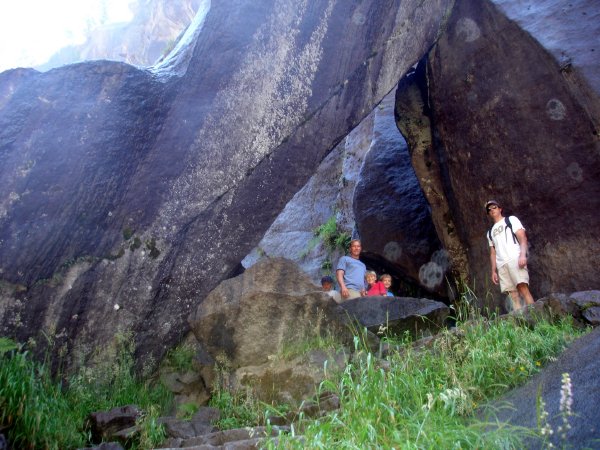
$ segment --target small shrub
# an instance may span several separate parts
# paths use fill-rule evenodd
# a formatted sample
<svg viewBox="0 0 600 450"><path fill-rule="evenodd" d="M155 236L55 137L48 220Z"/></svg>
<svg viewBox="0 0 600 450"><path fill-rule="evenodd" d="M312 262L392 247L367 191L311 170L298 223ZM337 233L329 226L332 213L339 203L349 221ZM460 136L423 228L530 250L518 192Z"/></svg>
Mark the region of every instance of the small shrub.
<svg viewBox="0 0 600 450"><path fill-rule="evenodd" d="M199 406L194 403L182 403L177 408L177 412L176 416L181 419L186 420L191 420L194 414L199 410Z"/></svg>
<svg viewBox="0 0 600 450"><path fill-rule="evenodd" d="M221 412L221 417L215 424L218 428L222 430L255 426L264 423L264 414L261 410L261 403L259 402L246 392L237 392L233 393L228 391L219 389L214 392L209 403L210 406L218 408Z"/></svg>
<svg viewBox="0 0 600 450"><path fill-rule="evenodd" d="M348 249L351 239L350 234L339 230L335 215L332 215L325 223L317 227L313 231L313 238L309 241L305 250L301 253L300 257L306 257L315 246L321 241L329 256L336 251L343 253ZM321 267L325 270L331 270L331 258L327 258L323 264L328 266L328 269ZM330 263L327 265L327 260Z"/></svg>
<svg viewBox="0 0 600 450"><path fill-rule="evenodd" d="M166 432L163 424L158 423L159 410L155 405L151 405L142 415L136 424L140 432L138 448L141 450L155 448L165 440L166 436Z"/></svg>
<svg viewBox="0 0 600 450"><path fill-rule="evenodd" d="M164 365L172 368L180 372L190 371L194 369L194 359L196 354L196 350L192 344L188 343L184 343L168 351L165 357Z"/></svg>

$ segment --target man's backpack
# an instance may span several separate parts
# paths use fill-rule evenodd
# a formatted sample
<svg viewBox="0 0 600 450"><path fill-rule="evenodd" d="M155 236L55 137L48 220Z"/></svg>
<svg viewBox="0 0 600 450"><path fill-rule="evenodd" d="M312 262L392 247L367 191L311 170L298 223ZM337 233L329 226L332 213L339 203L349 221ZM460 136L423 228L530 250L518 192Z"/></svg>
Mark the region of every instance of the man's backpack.
<svg viewBox="0 0 600 450"><path fill-rule="evenodd" d="M510 229L513 239L513 243L518 243L518 239L512 228L512 224L509 219L509 216L505 216L504 219L505 219L505 223L507 228ZM489 228L488 233L489 240L493 243L492 236L492 231L493 225Z"/></svg>

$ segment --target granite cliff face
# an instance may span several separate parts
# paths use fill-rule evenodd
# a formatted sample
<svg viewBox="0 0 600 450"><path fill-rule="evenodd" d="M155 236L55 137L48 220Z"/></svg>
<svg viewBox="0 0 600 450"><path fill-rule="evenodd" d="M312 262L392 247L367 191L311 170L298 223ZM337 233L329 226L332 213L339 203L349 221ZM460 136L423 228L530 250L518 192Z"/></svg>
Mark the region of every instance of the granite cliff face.
<svg viewBox="0 0 600 450"><path fill-rule="evenodd" d="M259 240L289 199L303 186L329 151L374 108L435 41L451 2L368 1L354 2L323 0L313 2L236 0L225 4L216 2L199 12L192 28L168 58L153 70L141 70L122 63L94 62L62 67L43 74L28 69L0 73L0 275L0 334L35 340L41 330L53 336L56 349L63 347L73 365L78 355L89 356L98 343L108 341L117 332L133 331L140 357L157 359L186 333L188 313L222 280L228 277Z"/></svg>
<svg viewBox="0 0 600 450"><path fill-rule="evenodd" d="M531 244L529 264L532 290L537 297L553 292L591 289L598 283L600 262L599 232L600 177L600 85L598 81L598 58L591 57L599 48L600 9L597 2L579 1L565 5L550 1L524 3L508 1L457 1L444 33L416 70L401 81L397 96L397 120L411 147L413 163L427 199L432 206L433 218L439 236L450 255L457 273L474 285L481 298L499 290L490 283L488 253L484 236L488 225L483 205L490 197L498 200L525 224Z"/></svg>

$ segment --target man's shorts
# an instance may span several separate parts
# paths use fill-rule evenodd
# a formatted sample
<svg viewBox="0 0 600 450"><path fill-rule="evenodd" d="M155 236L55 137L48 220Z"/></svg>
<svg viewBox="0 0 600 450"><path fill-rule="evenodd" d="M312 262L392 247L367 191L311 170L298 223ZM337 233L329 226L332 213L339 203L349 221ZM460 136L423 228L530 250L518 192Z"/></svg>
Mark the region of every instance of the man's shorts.
<svg viewBox="0 0 600 450"><path fill-rule="evenodd" d="M510 261L498 269L498 273L501 291L504 292L508 292L517 290L517 285L522 283L529 284L529 276L527 268L519 268L517 259L513 261Z"/></svg>
<svg viewBox="0 0 600 450"><path fill-rule="evenodd" d="M353 289L348 289L349 295L346 299L347 300L361 297L361 292Z"/></svg>

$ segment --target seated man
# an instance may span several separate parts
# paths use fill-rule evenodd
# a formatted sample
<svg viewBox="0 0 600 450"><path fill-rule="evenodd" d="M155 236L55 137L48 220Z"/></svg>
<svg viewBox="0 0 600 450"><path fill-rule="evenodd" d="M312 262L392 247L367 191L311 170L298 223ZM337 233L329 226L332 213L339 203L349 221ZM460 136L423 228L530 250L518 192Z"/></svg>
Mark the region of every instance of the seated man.
<svg viewBox="0 0 600 450"><path fill-rule="evenodd" d="M366 294L365 278L366 270L366 266L359 259L360 254L362 249L360 240L355 240L350 241L349 255L341 257L336 268L336 276L340 289L342 301L367 295Z"/></svg>

